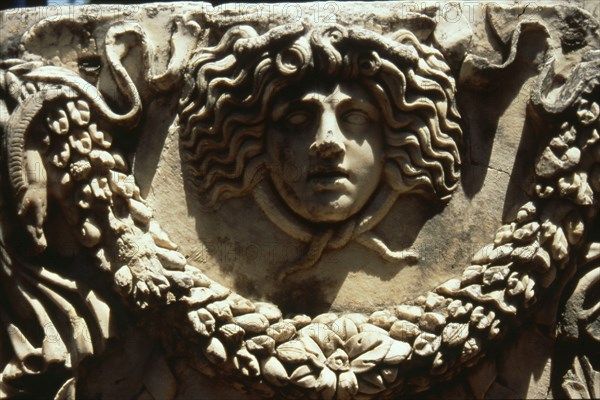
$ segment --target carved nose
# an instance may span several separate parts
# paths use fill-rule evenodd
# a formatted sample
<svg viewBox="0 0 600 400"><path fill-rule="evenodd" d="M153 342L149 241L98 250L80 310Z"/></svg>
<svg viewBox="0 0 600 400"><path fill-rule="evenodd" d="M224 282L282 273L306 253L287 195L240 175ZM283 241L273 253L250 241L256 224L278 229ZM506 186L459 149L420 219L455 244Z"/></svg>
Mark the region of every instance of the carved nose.
<svg viewBox="0 0 600 400"><path fill-rule="evenodd" d="M335 118L329 120L325 117L322 122L321 126L320 126L314 141L310 148L311 155L324 158L333 158L343 154L345 150L344 139L343 135L338 126Z"/></svg>

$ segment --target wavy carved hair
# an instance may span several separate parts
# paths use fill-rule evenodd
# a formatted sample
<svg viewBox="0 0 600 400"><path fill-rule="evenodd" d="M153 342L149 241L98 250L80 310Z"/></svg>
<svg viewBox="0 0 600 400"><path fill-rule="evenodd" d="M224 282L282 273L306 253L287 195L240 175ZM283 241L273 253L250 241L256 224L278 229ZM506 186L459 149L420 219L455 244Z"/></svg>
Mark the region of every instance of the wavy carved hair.
<svg viewBox="0 0 600 400"><path fill-rule="evenodd" d="M400 30L388 38L361 28L347 28L334 24L312 26L297 23L274 28L261 36L249 25L230 28L216 46L201 49L194 57L187 91L180 103L179 117L183 149L204 203L215 208L225 199L244 195L262 178L265 164L265 134L272 99L285 88L303 83L303 79L357 82L364 86L378 102L384 126L386 148L385 179L393 189L401 192L422 191L431 193L442 199L448 199L459 181L460 156L457 146L462 134L454 99L455 84L439 51L421 43L411 32Z"/></svg>

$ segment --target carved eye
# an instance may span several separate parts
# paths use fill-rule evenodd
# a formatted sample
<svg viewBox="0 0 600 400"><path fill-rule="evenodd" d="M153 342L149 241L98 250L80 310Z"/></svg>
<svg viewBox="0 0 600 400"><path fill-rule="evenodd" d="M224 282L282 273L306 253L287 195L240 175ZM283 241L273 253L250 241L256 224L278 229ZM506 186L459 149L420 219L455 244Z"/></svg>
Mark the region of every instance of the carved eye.
<svg viewBox="0 0 600 400"><path fill-rule="evenodd" d="M361 111L354 110L346 113L343 115L342 120L347 123L355 125L362 125L366 124L370 122L370 120L369 116L365 113Z"/></svg>
<svg viewBox="0 0 600 400"><path fill-rule="evenodd" d="M308 123L310 119L310 117L308 113L303 111L296 111L287 116L285 120L287 124L294 126L300 126L304 125Z"/></svg>

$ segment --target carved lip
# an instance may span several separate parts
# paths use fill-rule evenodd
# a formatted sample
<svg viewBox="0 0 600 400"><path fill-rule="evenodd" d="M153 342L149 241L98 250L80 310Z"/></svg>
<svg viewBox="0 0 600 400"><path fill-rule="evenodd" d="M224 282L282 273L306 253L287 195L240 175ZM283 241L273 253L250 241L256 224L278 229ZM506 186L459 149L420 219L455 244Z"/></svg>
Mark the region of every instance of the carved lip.
<svg viewBox="0 0 600 400"><path fill-rule="evenodd" d="M335 166L316 166L311 168L310 167L307 177L307 181L313 183L317 183L323 185L339 183L344 179L349 179L349 174L347 170L341 167Z"/></svg>

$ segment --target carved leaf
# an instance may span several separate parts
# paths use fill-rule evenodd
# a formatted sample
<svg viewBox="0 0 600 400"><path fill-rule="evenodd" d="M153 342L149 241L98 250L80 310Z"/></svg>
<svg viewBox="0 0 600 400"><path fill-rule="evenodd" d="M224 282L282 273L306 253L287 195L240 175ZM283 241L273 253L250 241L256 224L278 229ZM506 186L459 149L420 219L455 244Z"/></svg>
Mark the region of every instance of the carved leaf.
<svg viewBox="0 0 600 400"><path fill-rule="evenodd" d="M300 363L308 360L309 356L307 352L303 343L298 340L291 341L285 342L278 346L276 352L277 358L286 363Z"/></svg>
<svg viewBox="0 0 600 400"><path fill-rule="evenodd" d="M294 384L303 388L309 389L316 388L318 376L313 372L311 368L306 365L302 365L295 369L290 376L290 379Z"/></svg>
<svg viewBox="0 0 600 400"><path fill-rule="evenodd" d="M320 394L321 398L326 400L330 400L334 398L336 392L337 382L337 377L335 373L326 367L321 370L321 371L315 385L316 392Z"/></svg>
<svg viewBox="0 0 600 400"><path fill-rule="evenodd" d="M343 372L339 375L337 396L339 400L349 400L353 398L358 392L359 388L358 381L354 372L352 371Z"/></svg>
<svg viewBox="0 0 600 400"><path fill-rule="evenodd" d="M273 357L269 357L261 361L261 368L262 374L268 382L276 386L284 386L289 382L289 377L285 368L281 362L277 358Z"/></svg>
<svg viewBox="0 0 600 400"><path fill-rule="evenodd" d="M345 347L351 360L350 365L353 372L358 373L365 372L375 367L378 363L382 361L390 349L393 341L390 337L376 332L364 332L356 335L346 342Z"/></svg>
<svg viewBox="0 0 600 400"><path fill-rule="evenodd" d="M576 357L571 368L565 376L562 386L568 397L572 399L590 398L596 398L600 397L600 372L594 370L590 362L587 358L582 356L583 357Z"/></svg>

